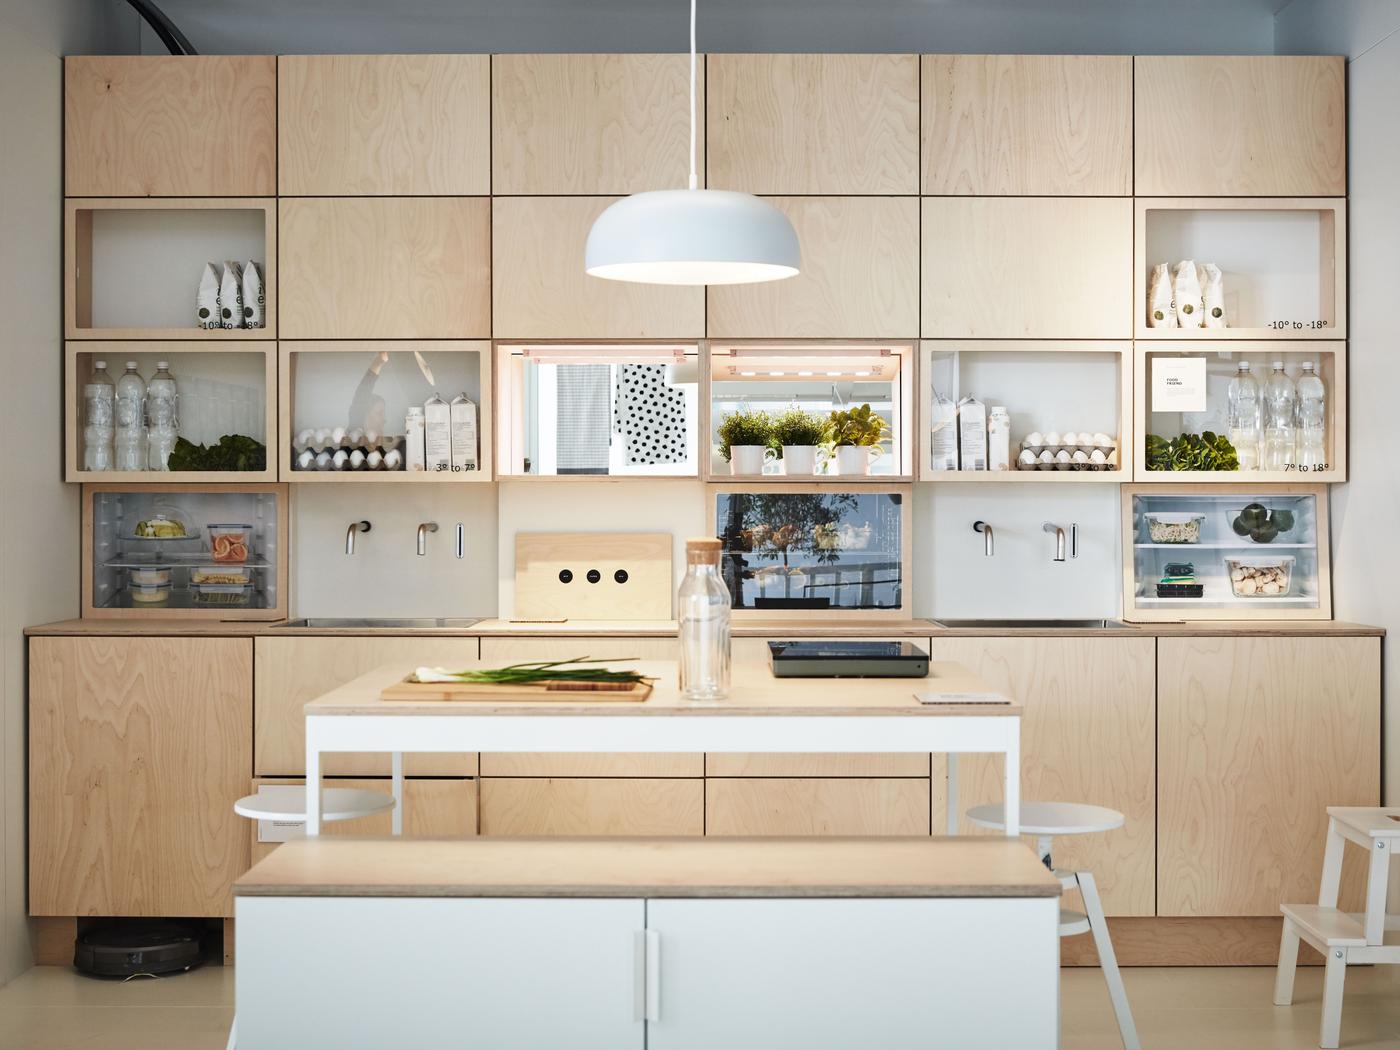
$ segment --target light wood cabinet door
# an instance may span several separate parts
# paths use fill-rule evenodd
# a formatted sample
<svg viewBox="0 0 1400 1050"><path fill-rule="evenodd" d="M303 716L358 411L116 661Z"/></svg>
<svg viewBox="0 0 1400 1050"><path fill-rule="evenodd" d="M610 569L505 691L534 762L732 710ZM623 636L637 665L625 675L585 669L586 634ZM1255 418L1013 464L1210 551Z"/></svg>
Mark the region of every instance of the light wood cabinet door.
<svg viewBox="0 0 1400 1050"><path fill-rule="evenodd" d="M283 198L279 203L280 334L285 338L481 338L490 336L490 206L487 197L363 197L359 198Z"/></svg>
<svg viewBox="0 0 1400 1050"><path fill-rule="evenodd" d="M929 779L861 779L735 778L706 780L705 830L707 835L796 836L904 836L929 834L931 807Z"/></svg>
<svg viewBox="0 0 1400 1050"><path fill-rule="evenodd" d="M65 59L65 195L72 197L238 197L273 196L276 192L276 59L272 56L202 56L73 56Z"/></svg>
<svg viewBox="0 0 1400 1050"><path fill-rule="evenodd" d="M1308 902L1317 898L1329 806L1377 806L1380 802L1381 713L1380 704L1380 638L1161 637L1158 643L1158 913L1165 916L1274 916L1283 902ZM1343 872L1343 893L1357 907L1365 868L1352 857Z"/></svg>
<svg viewBox="0 0 1400 1050"><path fill-rule="evenodd" d="M925 55L922 59L922 193L932 195L1080 195L1129 196L1132 192L1132 58L1127 56L1012 55Z"/></svg>
<svg viewBox="0 0 1400 1050"><path fill-rule="evenodd" d="M278 193L289 196L412 195L488 195L490 191L490 55L283 55L277 60L278 116Z"/></svg>
<svg viewBox="0 0 1400 1050"><path fill-rule="evenodd" d="M703 834L705 825L704 781L699 779L616 778L602 779L518 778L483 778L481 782L480 833L484 835L535 836L666 836Z"/></svg>
<svg viewBox="0 0 1400 1050"><path fill-rule="evenodd" d="M709 151L707 187L761 194L914 194L918 193L919 65L915 55L805 54L711 54L705 59L709 80L707 132Z"/></svg>
<svg viewBox="0 0 1400 1050"><path fill-rule="evenodd" d="M533 777L537 778L584 777L699 777L704 775L704 756L700 753L611 753L565 752L537 753L483 753L479 761L482 777ZM678 657L678 641L674 638L613 636L585 638L481 638L481 658L490 666L505 666L520 662L593 657L675 661Z"/></svg>
<svg viewBox="0 0 1400 1050"><path fill-rule="evenodd" d="M1128 338L1132 337L1133 210L1130 198L936 197L922 200L922 334L928 338Z"/></svg>
<svg viewBox="0 0 1400 1050"><path fill-rule="evenodd" d="M689 58L680 54L499 54L492 57L492 191L498 195L617 194L684 187L687 183L689 138ZM698 123L703 129L705 86L703 57L697 75ZM704 135L697 141L699 171L704 171Z"/></svg>
<svg viewBox="0 0 1400 1050"><path fill-rule="evenodd" d="M775 197L768 201L789 216L801 245L801 272L793 278L756 284L717 286L708 288L708 335L725 338L914 338L919 326L919 201L913 197Z"/></svg>
<svg viewBox="0 0 1400 1050"><path fill-rule="evenodd" d="M585 245L593 222L617 197L497 197L492 200L493 325L495 337L517 339L594 339L697 338L705 334L704 288L642 284L609 280L586 275L584 268Z"/></svg>
<svg viewBox="0 0 1400 1050"><path fill-rule="evenodd" d="M477 781L464 778L409 778L404 780L404 838L458 838L477 835ZM373 816L323 824L323 835L391 836L392 832L392 813L387 811ZM391 793L391 781L383 778L339 778L322 782L327 787L351 788ZM254 865L277 848L278 842L258 842L258 821L246 821L249 828L251 859ZM252 781L251 792L256 793L260 785L304 785L304 779L274 778L259 778Z"/></svg>
<svg viewBox="0 0 1400 1050"><path fill-rule="evenodd" d="M29 648L29 882L31 915L232 916L231 884L248 866L248 841L243 819L232 812L235 800L247 793L252 754L252 641L246 638L58 637L32 639Z"/></svg>
<svg viewBox="0 0 1400 1050"><path fill-rule="evenodd" d="M254 686L254 775L261 777L295 777L305 774L305 704L342 684L385 664L450 666L476 660L479 651L477 638L336 636L283 636L262 636L255 639L256 660ZM405 754L405 773L420 776L474 776L477 766L475 754ZM389 754L335 754L322 756L323 776L384 776L390 774Z"/></svg>
<svg viewBox="0 0 1400 1050"><path fill-rule="evenodd" d="M1344 196L1346 192L1346 148L1345 59L1340 56L1156 56L1135 58L1135 193L1140 196Z"/></svg>
<svg viewBox="0 0 1400 1050"><path fill-rule="evenodd" d="M1094 872L1108 915L1153 915L1156 842L1154 684L1154 638L935 638L930 652L935 659L956 661L1024 705L1021 746L1023 799L1088 803L1118 810L1126 816L1124 828L1103 834L1059 837L1053 843L1056 866ZM994 756L966 755L959 758L959 799L962 812L975 805L1003 801L1003 760ZM944 831L943 811L935 811L935 830ZM976 830L963 821L962 834Z"/></svg>

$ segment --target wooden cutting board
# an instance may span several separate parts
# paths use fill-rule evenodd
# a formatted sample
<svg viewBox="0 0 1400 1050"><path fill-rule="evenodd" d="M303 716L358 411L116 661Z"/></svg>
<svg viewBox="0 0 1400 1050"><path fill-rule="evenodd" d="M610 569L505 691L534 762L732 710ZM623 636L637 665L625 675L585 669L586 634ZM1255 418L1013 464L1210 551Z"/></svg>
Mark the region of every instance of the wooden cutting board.
<svg viewBox="0 0 1400 1050"><path fill-rule="evenodd" d="M420 683L406 679L382 689L380 699L388 701L528 701L644 702L652 692L652 684L648 682L618 684L614 683L547 682L518 685L507 685L483 683Z"/></svg>
<svg viewBox="0 0 1400 1050"><path fill-rule="evenodd" d="M515 536L515 596L512 620L541 621L576 620L671 620L674 585L672 566L673 536L668 533L521 533Z"/></svg>

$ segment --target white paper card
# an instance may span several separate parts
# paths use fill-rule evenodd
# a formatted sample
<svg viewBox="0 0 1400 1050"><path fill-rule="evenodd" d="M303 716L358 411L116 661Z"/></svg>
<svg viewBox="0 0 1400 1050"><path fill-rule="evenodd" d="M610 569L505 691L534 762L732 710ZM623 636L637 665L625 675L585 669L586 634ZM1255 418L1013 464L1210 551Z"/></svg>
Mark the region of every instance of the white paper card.
<svg viewBox="0 0 1400 1050"><path fill-rule="evenodd" d="M915 699L922 704L959 705L968 704L982 704L1009 705L1011 700L999 694L974 692L915 692Z"/></svg>
<svg viewBox="0 0 1400 1050"><path fill-rule="evenodd" d="M1179 412L1198 413L1207 411L1207 361L1203 358L1157 358L1152 360L1152 390L1150 412Z"/></svg>

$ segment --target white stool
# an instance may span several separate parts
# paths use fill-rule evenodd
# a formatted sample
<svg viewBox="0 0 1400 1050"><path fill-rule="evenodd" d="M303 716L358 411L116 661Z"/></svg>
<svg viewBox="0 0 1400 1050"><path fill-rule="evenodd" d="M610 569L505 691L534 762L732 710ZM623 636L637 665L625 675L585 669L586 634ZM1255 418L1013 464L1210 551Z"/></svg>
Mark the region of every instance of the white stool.
<svg viewBox="0 0 1400 1050"><path fill-rule="evenodd" d="M394 795L362 789L342 788L322 788L322 823L345 821L374 815L392 809L395 805ZM234 805L235 814L251 819L294 822L307 820L305 794L303 789L298 795L280 792L274 795L253 794L239 799ZM227 1050L236 1050L236 1013L227 1041ZM393 833L401 834L401 820L395 819Z"/></svg>
<svg viewBox="0 0 1400 1050"><path fill-rule="evenodd" d="M1335 1049L1339 1044L1342 1005L1346 967L1351 964L1400 963L1400 917L1387 917L1386 906L1390 854L1400 846L1400 808L1328 807L1329 824L1317 905L1282 904L1284 919L1274 998L1275 1005L1291 1005L1300 938L1323 954L1326 961L1319 1046ZM1344 849L1348 839L1369 854L1365 910L1362 914L1342 912L1337 906Z"/></svg>
<svg viewBox="0 0 1400 1050"><path fill-rule="evenodd" d="M1101 833L1122 827L1126 818L1118 811L1089 804L1050 802L1023 802L1021 806L1021 831L1037 837L1037 853L1068 890L1078 889L1084 902L1085 913L1062 909L1059 930L1060 937L1092 933L1125 1050L1139 1050L1140 1045L1130 1007L1117 963L1095 881L1091 872L1055 869L1051 857L1052 837L1063 835ZM995 830L1004 830L1003 808L999 803L971 808L966 815L973 824Z"/></svg>

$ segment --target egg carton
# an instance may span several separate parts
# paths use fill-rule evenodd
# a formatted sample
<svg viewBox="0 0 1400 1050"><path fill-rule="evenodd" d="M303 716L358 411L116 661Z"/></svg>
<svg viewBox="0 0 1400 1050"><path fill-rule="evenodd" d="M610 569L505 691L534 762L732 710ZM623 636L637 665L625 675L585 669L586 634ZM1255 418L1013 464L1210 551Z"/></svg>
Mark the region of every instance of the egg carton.
<svg viewBox="0 0 1400 1050"><path fill-rule="evenodd" d="M1099 444L1079 444L1033 445L1023 442L1020 451L1032 453L1038 460L1034 463L1022 463L1018 457L1016 461L1016 470L1085 470L1102 471L1118 469L1118 444L1115 439L1107 445ZM1039 462L1040 457L1048 451L1052 457L1058 457L1062 451L1072 458L1076 452L1081 452L1087 457L1092 455L1095 450L1105 453L1106 459L1104 463L1081 462Z"/></svg>
<svg viewBox="0 0 1400 1050"><path fill-rule="evenodd" d="M294 443L293 469L300 471L368 471L403 470L403 450L406 439L401 436L380 438L373 445L366 442L354 445L348 443L319 445L313 442L304 444ZM396 466L384 465L383 460L391 453L397 453Z"/></svg>

